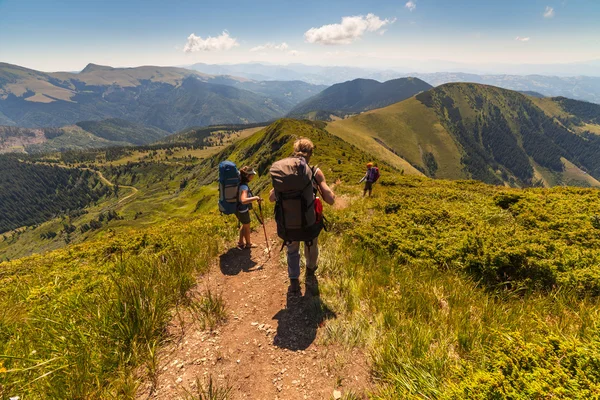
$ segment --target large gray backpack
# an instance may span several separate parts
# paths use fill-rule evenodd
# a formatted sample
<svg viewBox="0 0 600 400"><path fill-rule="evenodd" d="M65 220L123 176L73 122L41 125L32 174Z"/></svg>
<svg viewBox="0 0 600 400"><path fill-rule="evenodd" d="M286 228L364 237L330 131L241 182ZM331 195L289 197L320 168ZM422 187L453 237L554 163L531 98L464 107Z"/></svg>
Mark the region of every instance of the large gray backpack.
<svg viewBox="0 0 600 400"><path fill-rule="evenodd" d="M275 215L278 236L286 243L298 241L302 241L310 245L323 228L322 222L317 222L315 210L315 198L316 190L313 185L315 181L315 173L302 157L291 157L276 162L271 166L270 173L276 198Z"/></svg>

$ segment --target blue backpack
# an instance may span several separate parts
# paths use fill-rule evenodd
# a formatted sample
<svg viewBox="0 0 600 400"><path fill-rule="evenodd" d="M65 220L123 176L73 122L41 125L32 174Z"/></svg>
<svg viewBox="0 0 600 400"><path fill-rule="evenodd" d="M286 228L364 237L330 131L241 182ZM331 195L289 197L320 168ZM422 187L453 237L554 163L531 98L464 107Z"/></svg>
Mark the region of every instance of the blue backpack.
<svg viewBox="0 0 600 400"><path fill-rule="evenodd" d="M219 210L226 215L233 214L237 211L240 179L240 174L235 164L230 161L224 161L219 164Z"/></svg>

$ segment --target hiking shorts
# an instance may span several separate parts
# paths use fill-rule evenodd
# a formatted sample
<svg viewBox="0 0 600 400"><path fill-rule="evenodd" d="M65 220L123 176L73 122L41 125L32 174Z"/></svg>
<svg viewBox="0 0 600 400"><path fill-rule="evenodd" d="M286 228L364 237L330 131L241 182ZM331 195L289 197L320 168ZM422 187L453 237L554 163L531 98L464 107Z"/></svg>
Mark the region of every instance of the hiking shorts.
<svg viewBox="0 0 600 400"><path fill-rule="evenodd" d="M373 182L366 181L365 183L364 190L365 191L371 191L372 189Z"/></svg>
<svg viewBox="0 0 600 400"><path fill-rule="evenodd" d="M245 212L241 212L237 211L236 212L235 214L241 224L250 224L250 215L249 211Z"/></svg>

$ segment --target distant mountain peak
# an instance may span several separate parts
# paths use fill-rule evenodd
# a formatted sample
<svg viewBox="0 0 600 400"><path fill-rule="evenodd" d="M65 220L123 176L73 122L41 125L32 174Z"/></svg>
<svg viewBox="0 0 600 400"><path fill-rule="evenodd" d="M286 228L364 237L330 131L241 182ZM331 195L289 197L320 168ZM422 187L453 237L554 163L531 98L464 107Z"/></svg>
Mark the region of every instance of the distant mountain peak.
<svg viewBox="0 0 600 400"><path fill-rule="evenodd" d="M87 73L102 70L108 71L109 70L114 70L115 68L108 66L100 65L92 63L90 63L79 73Z"/></svg>

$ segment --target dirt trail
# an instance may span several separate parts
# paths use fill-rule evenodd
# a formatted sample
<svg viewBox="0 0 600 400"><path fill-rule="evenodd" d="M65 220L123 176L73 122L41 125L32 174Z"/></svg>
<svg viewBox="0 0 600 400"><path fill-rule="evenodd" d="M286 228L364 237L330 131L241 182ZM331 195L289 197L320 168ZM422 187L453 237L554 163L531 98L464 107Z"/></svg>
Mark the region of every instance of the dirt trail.
<svg viewBox="0 0 600 400"><path fill-rule="evenodd" d="M214 332L201 330L188 314L174 320L168 330L172 341L162 351L157 388L152 394L149 383L143 389L138 399L178 399L184 396L184 388L194 389L196 377L205 380L211 375L220 387L231 386L230 399L292 399L328 399L353 392L359 399L370 384L369 372L365 356L358 350L346 350L338 346L322 345L319 340L330 319L336 318L335 314L322 304L318 291L318 281L308 286L302 285L302 295L288 295L287 266L280 261L280 242L276 241L275 224L271 222L266 225L272 248L272 257L268 260L262 229L252 233L252 240L260 247L250 250L232 249L221 255L219 261L195 288L195 292L204 292L209 289L221 293L227 307L228 321Z"/></svg>

